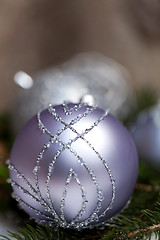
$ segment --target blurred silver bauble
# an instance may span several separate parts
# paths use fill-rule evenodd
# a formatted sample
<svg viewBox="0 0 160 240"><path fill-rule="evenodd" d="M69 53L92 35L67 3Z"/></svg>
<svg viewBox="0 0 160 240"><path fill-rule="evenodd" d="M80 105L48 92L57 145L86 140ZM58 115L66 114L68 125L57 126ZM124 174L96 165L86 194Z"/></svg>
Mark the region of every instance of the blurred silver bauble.
<svg viewBox="0 0 160 240"><path fill-rule="evenodd" d="M111 59L104 56L98 53L82 53L77 55L70 60L60 65L39 72L32 77L25 73L20 71L14 77L14 81L22 88L18 95L12 116L13 128L14 132L19 131L26 121L28 121L40 108L44 109L49 102L55 105L61 104L65 101L74 103L82 101L90 105L96 105L105 110L109 107L111 113L115 115L119 114L123 115L127 113L129 107L129 103L133 96L133 91L128 81L130 80L130 76L127 70L119 64Z"/></svg>
<svg viewBox="0 0 160 240"><path fill-rule="evenodd" d="M153 107L148 110L142 112L137 119L131 128L131 132L136 144L141 160L142 160L156 166L156 165L160 165L160 102L159 104L154 107Z"/></svg>

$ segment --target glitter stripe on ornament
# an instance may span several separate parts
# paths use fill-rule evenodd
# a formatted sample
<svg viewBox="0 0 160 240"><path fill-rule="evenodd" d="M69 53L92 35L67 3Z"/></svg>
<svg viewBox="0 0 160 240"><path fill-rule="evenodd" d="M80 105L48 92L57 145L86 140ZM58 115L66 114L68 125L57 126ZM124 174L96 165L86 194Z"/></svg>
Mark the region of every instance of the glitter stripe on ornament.
<svg viewBox="0 0 160 240"><path fill-rule="evenodd" d="M69 109L66 102L63 103L63 108L65 115L70 115L76 111L77 111L81 108L85 106L87 105L85 103L81 103L77 105L76 105L73 107Z"/></svg>
<svg viewBox="0 0 160 240"><path fill-rule="evenodd" d="M52 137L54 141L56 140L56 136L58 136L68 128L69 127L67 125L63 127L65 128L63 128L59 130L58 130L56 134L51 133L44 125L41 120L40 117L41 112L38 112L37 117L38 125L41 130L42 130L42 133L46 133L47 134L51 137ZM88 114L92 113L95 109L96 111L96 107L90 107L92 108L87 108L87 109L83 114L79 114L79 115L69 122L69 125L72 125L78 122L78 120L79 122L81 118L88 116ZM51 106L52 108L52 106L50 103L49 106L48 111Z"/></svg>
<svg viewBox="0 0 160 240"><path fill-rule="evenodd" d="M8 168L12 171L14 171L17 175L17 177L21 179L29 188L31 190L33 194L32 194L31 193L21 186L14 181L10 179L8 179L8 183L11 183L12 186L16 186L17 187L24 193L28 196L35 200L36 201L43 207L45 211L53 215L54 215L54 213L48 204L43 198L39 198L40 197L39 196L38 192L34 188L24 176L24 175L19 172L12 164L9 164ZM33 195L34 193L37 197L38 195L38 198L37 198ZM54 217L57 219L55 215Z"/></svg>
<svg viewBox="0 0 160 240"><path fill-rule="evenodd" d="M37 198L33 195L27 190L21 186L16 182L10 179L6 181L11 184L12 187L15 186L19 189L25 194L30 197L37 202L40 203L39 199Z"/></svg>
<svg viewBox="0 0 160 240"><path fill-rule="evenodd" d="M101 202L104 200L102 190L100 189L98 181L96 175L95 175L93 170L85 163L81 157L79 157L77 153L73 150L71 150L71 144L66 144L66 147L64 147L59 151L58 152L60 155L67 147L73 155L77 157L77 159L81 162L81 166L84 166L85 168L88 172L96 188L97 193L97 197L98 201L97 200L97 205L93 212L85 222L84 223L86 227L90 222L91 222L95 221L97 218L97 222L98 220L97 213L100 211L101 207ZM56 112L56 110L51 106L53 105L49 105L49 109L48 107L49 112L53 115L56 120L61 122L63 124L69 128L74 132L76 133L78 137L76 140L79 139L81 134L77 133L77 131L70 125L64 121L62 119ZM100 117L86 133L86 134L90 131L101 122L104 117L102 117L104 116ZM53 168L51 165L52 170L51 174L52 174L53 170ZM57 158L57 156L55 160L54 158L54 163ZM50 181L51 176L49 178L49 183ZM106 112L105 115L107 114ZM76 119L78 119L77 117ZM71 143L71 140L70 141Z"/></svg>
<svg viewBox="0 0 160 240"><path fill-rule="evenodd" d="M79 163L80 162L81 162L81 166L84 166L90 175L93 182L96 187L97 195L98 200L96 208L84 224L87 226L90 222L94 221L97 217L97 214L101 208L101 203L103 199L103 195L102 191L99 186L98 180L97 180L96 176L91 168L84 162L82 158L79 157L77 153L76 154L74 150L72 150L70 145L69 142L66 144L64 143L56 137L57 142L60 142L63 146L55 155L53 160L49 166L49 171L48 173L46 185L47 185L47 196L48 200L50 203L51 205L50 189L49 191L50 180L52 175L55 162L62 152L67 148L69 149L72 154L77 157ZM97 107L87 108L87 114L85 111L83 114L79 114L75 119L71 120L69 124L71 123L72 125L74 124L78 122L82 117L87 115L93 111ZM86 133L87 133L93 129L101 120L102 122L103 117L100 117L95 123ZM42 129L43 129L48 132L49 132L43 124L41 120L40 119L40 114L39 117L39 121L41 125ZM52 109L52 105L49 105L49 106L48 110L51 111ZM55 113L57 117L58 120L62 119L57 115L59 114ZM70 125L68 127L68 123L66 123L66 125L67 129ZM106 112L105 115L107 114Z"/></svg>
<svg viewBox="0 0 160 240"><path fill-rule="evenodd" d="M77 175L72 168L71 168L69 172L67 180L66 179L66 184L64 189L63 196L61 202L61 208L60 206L61 214L61 219L66 222L65 223L67 227L67 225L68 225L66 221L65 221L64 212L65 201L70 182L72 179L73 177L79 186L80 188L81 189L83 202L82 203L82 207L78 214L77 215L71 222L70 226L74 226L77 222L82 216L85 212L87 203L88 203L88 201L82 185L81 185L80 181L77 176Z"/></svg>
<svg viewBox="0 0 160 240"><path fill-rule="evenodd" d="M82 167L83 165L88 172L91 177L91 178L95 185L97 190L98 199L97 208L97 212L99 212L101 205L101 201L103 200L102 191L100 189L96 176L90 167L84 162L82 158L80 158L76 152L72 149L71 148L69 144L66 144L64 143L60 140L59 140L61 144L61 145L65 146L60 150L59 149L57 153L54 157L54 159L50 165L49 173L50 175L48 179L47 186L49 196L48 194L48 196L50 200L49 186L51 175L52 175L53 169L55 162L61 153L67 148L68 148L73 155L78 159L78 163L79 161ZM92 218L93 220L93 215Z"/></svg>
<svg viewBox="0 0 160 240"><path fill-rule="evenodd" d="M42 131L42 133L47 133L51 138L47 145L45 144L37 159L36 165L34 169L35 178L35 182L38 192L39 196L41 196L38 180L38 171L40 168L40 162L43 157L43 155L45 151L47 148L48 147L55 142L55 143L59 143L59 145L61 145L61 141L59 141L58 136L68 128L68 126L64 126L64 128L60 129L55 135L48 130L44 125L41 120L40 116L41 112L40 111L37 115L38 125ZM92 113L96 108L97 107L90 107L92 108L87 108L87 110L82 114L77 115L73 120L71 120L69 124L72 125L78 122L82 118L88 116L88 114ZM47 197L50 207L52 207L53 211L54 211L52 202L50 196L49 184L47 183L50 181L50 177L47 176L47 180L46 184L47 188ZM84 104L80 104L77 106L71 109L70 110L65 107L66 106L64 103L64 109L66 109L66 113L68 114L72 114L75 110L76 111L82 107L86 105ZM49 168L49 172L50 174L50 169L53 168L55 162L57 158L65 149L62 149L58 151L54 158L54 161L50 164ZM51 106L50 103L49 106ZM58 218L58 215L57 216Z"/></svg>
<svg viewBox="0 0 160 240"><path fill-rule="evenodd" d="M109 175L112 186L112 198L110 202L110 203L106 209L99 217L103 217L108 210L111 209L113 203L115 198L115 182L111 173L111 171L108 166L97 151L95 149L84 137L84 135L85 135L89 132L95 127L107 116L108 112L107 110L91 127L87 129L81 134L80 134L70 125L64 121L63 120L56 112L52 105L49 105L49 112L53 115L56 120L61 122L63 124L69 128L75 133L77 134L77 137L69 142L71 147L71 144L77 140L77 139L82 138L88 145L97 155L100 159L105 167ZM101 201L97 203L97 207L91 216L87 219L87 223L85 221L85 225L86 224L96 220L95 219L99 220L97 215L100 209L102 199L103 199L102 195L103 195L102 191L97 190L98 197L98 199ZM94 179L92 176L92 180ZM100 193L100 197L99 195Z"/></svg>
<svg viewBox="0 0 160 240"><path fill-rule="evenodd" d="M104 216L108 210L112 208L112 205L114 201L115 197L115 181L112 175L111 171L109 167L106 163L106 162L101 156L97 150L96 152L96 150L89 141L84 138L84 135L88 134L85 132L85 133L80 134L82 135L77 135L85 141L88 145L95 153L101 161L105 167L109 175L112 186L112 197L110 202L107 208L106 209L99 217L100 218ZM74 143L74 138L73 141Z"/></svg>
<svg viewBox="0 0 160 240"><path fill-rule="evenodd" d="M35 179L35 182L37 193L40 199L42 199L42 196L40 190L38 178L38 172L40 169L40 161L42 160L43 156L44 152L45 154L46 149L50 147L50 142L51 144L50 140L48 143L44 145L42 150L39 154L37 158L36 166L35 166L33 171ZM49 205L50 209L51 212L54 217L60 221L60 219L53 207L52 203L51 203L49 199L49 202L46 203Z"/></svg>
<svg viewBox="0 0 160 240"><path fill-rule="evenodd" d="M51 175L48 177L48 181L46 182L47 186L47 190L48 202L49 200L51 204L51 200L49 188L49 184L55 162L62 152L67 148L68 148L73 155L77 158L79 163L86 168L86 169L91 176L92 179L95 185L97 190L98 198L99 202L97 204L97 210L96 208L97 213L99 212L101 205L102 204L100 204L103 199L102 192L99 187L98 180L97 182L96 176L92 170L74 150L70 147L69 143L65 143L59 139L57 137L57 141L64 147L60 150L59 149L57 153L54 157L54 161L50 164L49 174ZM93 215L91 218L93 222ZM94 211L94 215L95 217L95 213Z"/></svg>
<svg viewBox="0 0 160 240"><path fill-rule="evenodd" d="M37 194L37 192L27 179L24 177L24 175L19 172L13 165L13 164L10 163L8 166L9 170L14 171L17 175L17 177L21 179L30 189L33 193Z"/></svg>
<svg viewBox="0 0 160 240"><path fill-rule="evenodd" d="M15 186L25 194L30 197L35 201L41 206L43 206L46 212L50 213L50 209L47 208L46 210L46 208L43 203L42 205L40 201L40 200L33 195L21 186L14 181L10 179L9 179L8 183L10 183L12 187ZM17 195L14 196L13 193L12 195L15 199L19 203L21 208L22 208L24 207L20 204L23 204L30 208L31 210L35 211L37 215L41 215L46 218L53 221L53 218L48 216L49 215L46 215L40 211L33 207L28 204Z"/></svg>
<svg viewBox="0 0 160 240"><path fill-rule="evenodd" d="M46 133L51 136L51 137L50 141L46 144L44 146L42 150L38 156L37 159L36 166L35 166L33 171L35 176L35 181L36 187L40 198L41 196L42 198L39 186L38 177L38 172L40 168L40 162L43 157L44 152L45 154L46 149L50 147L50 145L54 143L55 141L57 144L57 137L63 132L67 129L67 126L59 130L56 135L52 134L44 125L41 120L40 117L41 112L40 111L37 115L38 125L42 131L42 133ZM87 108L87 110L82 114L80 114L74 119L70 122L71 125L74 124L82 118L86 116L90 113L92 113L95 108L93 107L91 108ZM50 196L49 192L48 180L47 182L47 194L48 202L53 211L55 216L58 218L58 216L54 210L52 202ZM76 111L85 105L86 104L80 104L72 109L72 110L65 108L66 105L64 104L64 109L66 109L66 114L71 114L75 111ZM59 152L58 153L59 155Z"/></svg>
<svg viewBox="0 0 160 240"><path fill-rule="evenodd" d="M35 181L35 182L37 193L39 197L39 198L43 198L42 197L40 190L38 178L38 172L40 169L40 161L42 160L43 156L43 155L47 149L51 146L52 142L50 138L50 141L48 143L44 144L42 151L40 152L37 158L36 165L34 168L33 173L34 173ZM53 206L50 200L49 199L48 204L49 206L53 215L55 218L60 220L60 219L53 207Z"/></svg>
<svg viewBox="0 0 160 240"><path fill-rule="evenodd" d="M20 208L24 209L25 210L23 207L23 205L27 206L29 209L33 210L36 214L37 215L39 216L40 215L45 218L49 220L54 221L54 219L46 215L32 206L28 204L28 203L23 200L18 196L14 193L13 195L12 193L12 197L20 204Z"/></svg>

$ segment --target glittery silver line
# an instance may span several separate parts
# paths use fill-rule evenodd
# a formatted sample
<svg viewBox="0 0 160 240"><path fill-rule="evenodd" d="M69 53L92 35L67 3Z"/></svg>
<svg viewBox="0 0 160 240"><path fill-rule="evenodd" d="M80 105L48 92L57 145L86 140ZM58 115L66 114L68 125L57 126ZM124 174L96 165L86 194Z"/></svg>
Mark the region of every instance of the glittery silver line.
<svg viewBox="0 0 160 240"><path fill-rule="evenodd" d="M48 108L48 110L54 117L56 121L60 121L63 125L70 129L78 135L79 135L79 133L77 133L77 131L71 126L81 120L82 118L88 116L88 113L93 113L91 112L97 108L95 107L94 107L90 109L88 107L87 111L82 114L80 114L68 123L63 120L56 112L56 110L52 107L51 103ZM98 126L98 125L108 114L109 110L107 110L98 120L94 122L94 123L90 128L86 129L85 129L84 133L81 134L80 135L84 134L85 135L91 131L94 127Z"/></svg>
<svg viewBox="0 0 160 240"><path fill-rule="evenodd" d="M45 132L51 136L51 137L50 141L46 144L44 146L42 150L38 156L37 160L36 165L34 168L35 182L37 190L37 192L39 196L39 198L42 198L39 186L38 176L38 172L40 168L40 162L43 157L44 152L45 154L46 149L50 147L51 145L52 144L57 141L57 136L58 136L68 127L64 127L64 128L59 130L56 135L51 134L47 128L45 127L40 118L40 111L37 115L38 124L43 133ZM51 209L53 214L56 219L60 220L59 216L57 214L54 209L50 194L50 190L49 186L50 178L48 173L46 184L46 190L48 203ZM83 114L79 114L75 119L70 122L70 124L74 124L78 121L83 117L87 116L90 112L91 114L95 109L94 107L92 108L87 108L87 109ZM54 159L55 161L61 152L59 151L55 157ZM77 107L77 109L85 105L83 104L82 104ZM73 113L74 109L76 112L76 108L75 107L72 111Z"/></svg>
<svg viewBox="0 0 160 240"><path fill-rule="evenodd" d="M10 179L9 179L8 183L10 183L12 187L15 186L25 194L31 198L35 201L41 206L42 206L42 205L39 199L37 198L33 195L27 190L14 181ZM45 211L49 213L50 213L50 208L45 208L47 207L43 205ZM20 198L20 197L17 196L17 198L21 199ZM48 216L44 214L47 218L48 218ZM52 219L50 216L50 221ZM22 198L20 201L22 202ZM27 205L27 203L24 204Z"/></svg>
<svg viewBox="0 0 160 240"><path fill-rule="evenodd" d="M11 184L12 187L15 186L19 189L25 194L30 197L34 200L40 204L39 199L37 198L33 195L27 190L21 186L16 182L10 179L7 181L7 182Z"/></svg>
<svg viewBox="0 0 160 240"><path fill-rule="evenodd" d="M38 125L42 131L42 133L46 132L51 137L50 141L46 144L44 146L42 150L38 156L37 160L36 165L34 168L35 180L36 187L40 198L41 196L41 195L39 187L38 176L38 172L40 168L40 162L43 157L43 155L47 148L49 148L51 144L55 143L53 142L58 142L57 140L57 136L58 136L69 127L66 126L58 131L56 135L53 134L45 127L40 118L40 111L37 115ZM79 121L82 118L87 116L88 114L93 112L94 109L95 111L95 107L91 107L93 108L87 108L87 110L82 114L80 114L77 116L72 120L71 120L69 124L72 125ZM47 189L47 197L50 207L52 207L53 212L54 211L52 202L50 196L49 191L50 193L48 181L50 181L49 177L47 175L47 183L46 181ZM72 112L75 110L75 111L81 107L85 105L83 104L81 104L77 106L77 108L72 109L71 113ZM61 152L59 151L55 157L55 161ZM53 164L51 164L50 169L52 165ZM69 110L68 110L69 112L71 111ZM56 213L55 214L56 216ZM57 216L58 218L58 215Z"/></svg>
<svg viewBox="0 0 160 240"><path fill-rule="evenodd" d="M115 181L111 173L111 171L109 167L106 163L106 162L101 156L97 150L96 152L96 150L89 141L84 138L84 134L85 135L89 132L85 132L80 135L78 135L78 138L82 138L95 153L101 161L105 167L107 171L110 178L110 179L112 186L112 197L110 202L108 206L104 212L99 216L99 218L103 217L109 209L111 209L112 206L115 198ZM74 139L71 141L75 142L76 141L76 137L74 141ZM91 127L90 130L92 129Z"/></svg>
<svg viewBox="0 0 160 240"><path fill-rule="evenodd" d="M19 172L13 165L14 164L9 164L8 168L10 169L8 170L14 171L16 173L17 177L21 179L25 184L26 182L26 184L30 189L33 193L37 194L37 191L35 189L30 183L24 176L24 175Z"/></svg>
<svg viewBox="0 0 160 240"><path fill-rule="evenodd" d="M52 210L46 201L42 198L38 198L38 199L34 197L33 193L34 195L35 193L35 195L39 197L38 192L36 190L29 182L24 176L24 175L19 172L11 163L8 167L11 171L14 171L17 175L17 177L21 179L29 188L32 192L33 194L32 194L24 188L22 187L17 183L10 179L7 181L13 186L15 185L16 186L22 191L30 197L38 202L45 210L46 211L50 213L54 214Z"/></svg>
<svg viewBox="0 0 160 240"><path fill-rule="evenodd" d="M102 191L99 186L96 175L95 175L93 170L89 167L77 153L73 150L69 144L66 144L64 143L60 140L59 140L61 144L62 146L63 144L63 147L60 152L59 150L59 156L67 147L71 153L77 158L77 160L81 165L82 167L83 165L88 172L91 177L92 181L93 181L95 186L96 186L98 202L97 201L97 206L95 210L92 215L87 219L88 223L84 223L89 225L90 221L96 220L94 219L97 217L96 213L98 213L101 207L101 203L103 199L103 195Z"/></svg>
<svg viewBox="0 0 160 240"><path fill-rule="evenodd" d="M67 144L66 143L66 147L63 148L63 152L64 150L64 148L67 148L70 150L71 150L71 144L81 137L84 140L81 136L85 135L86 134L92 130L96 125L97 127L99 123L107 116L108 112L109 111L107 111L89 128L84 131L84 133L80 134L70 125L64 121L63 120L56 112L52 105L49 105L49 111L54 117L57 121L59 121L70 129L75 133L77 134L77 136L74 140L70 140L69 144ZM88 170L89 174L91 177L96 187L97 191L97 197L98 199L97 206L93 212L90 216L84 223L86 225L93 221L98 221L99 219L97 213L100 211L101 207L101 203L103 199L103 195L102 190L99 189L99 185L95 175L94 175L92 170L85 164L83 160L79 157L78 159L82 162L82 165ZM112 199L110 204L109 206L109 210L112 204ZM76 156L77 158L77 154L73 154ZM73 150L70 152L73 153ZM68 147L67 145L68 145L70 146ZM89 143L88 140L87 142ZM90 143L89 146L91 145ZM62 150L61 151L62 153ZM107 170L108 172L108 169Z"/></svg>
<svg viewBox="0 0 160 240"><path fill-rule="evenodd" d="M63 152L64 149L62 148L63 149L59 150L58 151L55 155L53 160L49 166L48 175L47 174L46 186L47 198L51 206L52 205L53 205L50 194L50 181L52 174L52 170L50 169L53 169L54 165L55 162L58 157L60 156L61 152Z"/></svg>
<svg viewBox="0 0 160 240"><path fill-rule="evenodd" d="M47 134L51 137L56 138L56 136L58 136L68 128L68 126L66 126L68 125L64 126L64 128L57 130L59 131L55 134L51 133L44 125L41 120L40 116L41 112L38 112L37 117L38 125L42 132L42 133L46 133ZM87 115L91 113L97 108L95 107L89 107L91 108L87 108L85 112L76 116L76 117L67 124L72 125L73 125L77 123L79 121L84 117L89 116ZM50 109L52 112L52 106L50 103L48 109L50 113Z"/></svg>
<svg viewBox="0 0 160 240"><path fill-rule="evenodd" d="M70 115L76 111L77 111L81 108L87 105L85 104L87 103L81 103L77 105L73 105L75 106L69 109L67 104L65 101L63 104L63 107L65 115Z"/></svg>
<svg viewBox="0 0 160 240"><path fill-rule="evenodd" d="M40 111L37 115L38 124L43 133L45 132L46 133L51 137L48 148L49 146L50 148L50 143L52 144L55 142L61 144L61 141L59 141L58 136L68 128L68 126L63 126L65 127L59 130L58 131L56 135L52 134L44 125L41 120L40 115ZM49 166L49 170L48 174L46 183L47 191L47 197L50 207L54 208L51 200L50 193L49 184L52 173L52 171L50 171L51 167L53 169L54 164L59 155L65 150L65 148L61 148L63 149L58 150L57 154L55 155L53 160L51 164ZM38 181L38 171L40 167L40 162L47 147L44 144L44 147L38 157L36 165L34 169L35 178L35 182L38 190L39 188ZM71 120L69 124L72 125L78 122L82 118L88 116L88 114L92 113L96 108L94 107L89 107L91 108L87 108L87 110L82 114L77 115L73 120ZM79 104L77 107L72 109L67 111L72 112L77 110L75 109L79 109L83 106L85 106L85 104ZM48 109L53 106L50 103ZM39 189L39 194L40 194L40 190ZM58 218L58 215L57 216Z"/></svg>
<svg viewBox="0 0 160 240"><path fill-rule="evenodd" d="M79 121L84 117L88 116L88 114L93 112L96 108L97 107L93 107L87 108L85 112L83 113L78 114L75 118L68 123L67 123L57 114L55 109L53 108L51 104L49 104L48 109L49 112L55 117L57 121L59 121L65 126L68 128L68 126L74 125L75 124Z"/></svg>
<svg viewBox="0 0 160 240"><path fill-rule="evenodd" d="M88 201L86 197L86 193L84 191L83 187L80 182L78 178L76 173L75 173L73 169L70 169L64 190L61 202L61 208L60 206L61 214L61 219L64 220L65 224L70 226L74 226L76 223L82 216L85 212ZM77 215L71 222L72 223L68 224L67 223L64 216L64 211L65 201L70 182L72 179L73 176L79 186L82 193L82 207L78 214Z"/></svg>
<svg viewBox="0 0 160 240"><path fill-rule="evenodd" d="M86 165L82 158L79 157L77 153L75 153L75 151L71 149L71 145L68 143L66 144L62 142L64 141L59 140L56 133L55 138L57 143L59 142L64 147L59 150L58 151L53 160L49 166L49 170L46 183L47 191L47 198L51 205L51 203L52 203L50 195L49 185L55 162L61 153L67 148L71 151L72 155L74 153L78 160L86 169L91 177L91 178L95 185L97 190L97 196L98 200L97 205L93 213L87 220L85 223L86 227L92 220L93 222L96 218L97 220L97 214L99 211L101 207L101 203L103 199L103 195L102 190L101 191L96 176L92 170L88 165ZM78 122L81 118L86 116L94 110L97 108L95 107L90 107L92 108L87 108L87 110L82 114L80 114L74 119L70 121L69 126L70 126ZM43 124L40 119L40 115L39 114L38 118L41 128L45 131L50 134L50 133L46 127ZM88 131L87 129L87 133L93 129L103 118L103 116L102 115ZM51 114L52 114L52 106L50 103L48 109ZM56 120L59 121L64 121L60 118L56 112L55 113L57 117ZM66 123L66 130L68 127L68 123ZM63 131L59 131L57 132L61 132Z"/></svg>
<svg viewBox="0 0 160 240"><path fill-rule="evenodd" d="M24 205L26 205L29 209L33 210L36 214L37 215L39 216L40 215L45 218L50 220L54 221L54 219L46 215L40 211L33 207L27 203L14 193L13 195L12 193L12 197L19 203L21 208L25 210L23 206Z"/></svg>
<svg viewBox="0 0 160 240"><path fill-rule="evenodd" d="M98 200L96 211L99 212L99 211L101 207L101 202L103 199L103 195L101 190L100 190L98 182L96 176L91 168L84 162L82 158L80 158L76 152L68 146L68 143L67 145L61 141L61 144L64 144L64 146L61 150L60 149L57 153L54 158L54 162L53 160L52 163L53 165L50 165L51 169L50 168L49 173L50 175L48 179L50 182L50 178L52 174L53 168L54 164L56 160L63 151L67 148L69 149L72 154L76 157L81 164L82 167L83 165L88 172L91 177L91 178L95 185L97 190ZM47 185L48 193L49 195L49 183L47 180ZM91 216L92 221L93 220L93 216ZM95 216L95 211L93 215ZM47 196L50 198L50 195ZM89 221L89 219L87 220ZM89 224L89 222L87 223Z"/></svg>
<svg viewBox="0 0 160 240"><path fill-rule="evenodd" d="M101 208L101 203L103 199L103 194L101 189L100 189L98 181L96 175L95 176L94 172L84 161L72 148L68 148L73 155L77 158L77 160L80 164L80 165L85 167L85 168L88 172L96 188L97 193L97 197L98 201L97 200L97 205L92 214L88 217L87 221L89 222L85 224L89 224L92 220L93 222L93 218L97 216L94 214L98 213Z"/></svg>
<svg viewBox="0 0 160 240"><path fill-rule="evenodd" d="M40 161L41 161L46 150L50 147L52 143L50 139L50 141L48 143L44 144L42 151L40 152L37 158L36 165L33 170L34 175L35 179L35 183L37 191L37 193L40 199L41 198L42 198L39 185L38 176L38 172L40 168ZM48 203L50 207L53 214L58 218L59 218L54 209L52 205L52 204L49 203L51 202Z"/></svg>
<svg viewBox="0 0 160 240"><path fill-rule="evenodd" d="M95 149L88 140L87 140L83 137L90 132L94 127L98 126L99 123L107 116L108 112L108 110L95 122L94 123L91 127L87 129L81 134L80 134L70 125L61 119L56 112L54 108L50 105L49 111L54 117L57 121L59 121L70 129L76 134L77 134L77 137L71 140L70 141L69 143L71 147L71 144L80 138L82 138L88 145L96 154L99 158L105 167L109 175L112 186L112 197L110 202L108 206L105 210L98 218L100 218L104 216L109 209L111 209L112 206L115 198L115 180L114 180L108 165L106 163L104 159L100 156L99 152L95 150ZM95 210L93 213L93 217L91 214L91 218L93 222L94 221L93 218L94 215L96 219L97 218L96 213L99 213ZM97 208L99 210L100 210L98 206ZM86 219L89 220L90 220L90 218ZM98 219L97 220L98 222Z"/></svg>

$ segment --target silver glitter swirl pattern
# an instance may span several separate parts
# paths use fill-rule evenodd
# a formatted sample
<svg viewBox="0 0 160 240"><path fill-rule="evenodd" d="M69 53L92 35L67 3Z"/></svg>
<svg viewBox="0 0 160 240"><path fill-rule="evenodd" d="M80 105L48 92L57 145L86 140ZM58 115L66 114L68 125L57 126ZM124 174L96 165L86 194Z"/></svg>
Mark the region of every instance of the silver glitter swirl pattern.
<svg viewBox="0 0 160 240"><path fill-rule="evenodd" d="M48 142L44 144L43 148L37 157L36 164L33 170L34 175L35 179L35 189L32 185L24 176L24 175L17 170L12 164L9 164L9 169L15 172L18 178L20 178L28 187L30 191L21 186L14 181L10 179L9 181L12 186L16 186L21 191L25 194L30 197L40 205L44 209L43 213L35 208L31 206L26 202L15 194L14 193L14 198L18 201L21 206L25 205L36 213L44 218L43 220L35 219L39 223L46 223L52 226L55 225L68 228L76 228L76 229L88 227L92 222L98 222L100 218L104 217L107 211L112 208L113 203L115 198L115 182L110 169L106 162L100 154L96 149L85 137L88 133L98 125L107 116L108 112L107 111L93 123L90 127L79 133L73 126L83 118L86 117L94 111L97 107L87 107L85 111L79 114L68 123L63 120L58 114L53 106L50 103L48 107L48 112L53 116L56 121L62 123L63 127L58 130L56 134L51 133L43 123L41 119L41 112L38 113L37 116L38 125L42 132L47 134L50 138ZM86 208L88 203L87 196L85 192L84 188L81 183L76 172L71 168L69 172L65 183L64 190L61 201L60 210L61 214L59 215L55 212L53 201L52 203L50 192L50 183L52 174L53 174L55 162L58 161L59 157L67 148L70 152L75 157L82 167L84 167L89 175L95 186L97 194L97 204L94 210L86 220L80 221L83 215L86 211ZM76 142L78 139L82 139L97 156L102 163L106 170L109 176L112 187L112 197L109 204L103 212L99 215L98 215L101 208L102 201L104 200L103 193L99 185L97 177L92 169L76 151L72 148L72 144ZM80 189L82 197L82 206L76 217L70 222L66 221L64 212L65 202L70 182L73 177L77 184ZM57 153L53 157L52 161L49 165L46 183L46 187L47 199L44 199L41 194L39 183L38 174L40 170L41 166L41 162L44 154L53 144L57 144L59 147ZM66 115L71 115L86 105L84 103L76 105L72 108L69 109L67 104L63 103L63 110ZM69 128L77 136L65 143L60 139L60 135Z"/></svg>

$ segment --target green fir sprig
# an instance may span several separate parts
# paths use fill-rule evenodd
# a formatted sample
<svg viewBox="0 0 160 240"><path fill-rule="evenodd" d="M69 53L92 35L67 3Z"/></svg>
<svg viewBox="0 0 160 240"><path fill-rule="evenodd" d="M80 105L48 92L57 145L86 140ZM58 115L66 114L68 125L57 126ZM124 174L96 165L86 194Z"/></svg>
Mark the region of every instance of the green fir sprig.
<svg viewBox="0 0 160 240"><path fill-rule="evenodd" d="M11 239L20 240L72 240L70 239L77 240L97 240L95 239L104 240L115 240L144 239L150 239L153 232L158 239L160 239L160 205L158 202L156 206L153 210L146 209L141 211L141 218L137 217L128 218L121 214L118 218L114 218L110 226L106 227L102 230L98 229L94 229L91 234L91 230L87 230L79 232L68 230L59 229L55 230L51 227L47 226L38 226L35 228L29 225L23 229L19 229L19 234L9 232L7 236L0 236L0 240L13 240Z"/></svg>

